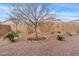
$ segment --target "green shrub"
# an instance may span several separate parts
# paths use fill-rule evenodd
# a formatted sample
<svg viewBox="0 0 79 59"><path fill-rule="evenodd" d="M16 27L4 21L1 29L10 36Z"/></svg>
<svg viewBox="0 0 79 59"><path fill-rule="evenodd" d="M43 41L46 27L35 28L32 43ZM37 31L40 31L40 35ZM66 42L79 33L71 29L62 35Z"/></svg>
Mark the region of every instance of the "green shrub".
<svg viewBox="0 0 79 59"><path fill-rule="evenodd" d="M18 37L18 34L14 32L9 32L4 35L4 39L7 39L11 41L11 42L15 42L15 39L13 38Z"/></svg>
<svg viewBox="0 0 79 59"><path fill-rule="evenodd" d="M57 40L62 41L64 41L64 37L61 35L57 35Z"/></svg>

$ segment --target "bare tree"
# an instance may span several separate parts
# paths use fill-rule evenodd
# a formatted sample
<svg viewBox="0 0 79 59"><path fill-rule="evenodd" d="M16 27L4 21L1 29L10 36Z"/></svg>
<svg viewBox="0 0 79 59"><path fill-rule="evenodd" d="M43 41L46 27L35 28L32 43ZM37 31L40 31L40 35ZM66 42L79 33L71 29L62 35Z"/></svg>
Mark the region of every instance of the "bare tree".
<svg viewBox="0 0 79 59"><path fill-rule="evenodd" d="M48 9L49 4L39 4L35 3L37 4L33 3L35 4L31 3L32 4L26 3L28 4L24 3L20 3L22 4L19 3L18 4L14 4L13 3L11 12L14 17L15 15L15 17L20 19L25 22L29 22L29 23L33 24L33 25L35 28L36 38L38 38L38 35L37 28L40 23L41 22L45 20L48 16L50 14L49 7Z"/></svg>

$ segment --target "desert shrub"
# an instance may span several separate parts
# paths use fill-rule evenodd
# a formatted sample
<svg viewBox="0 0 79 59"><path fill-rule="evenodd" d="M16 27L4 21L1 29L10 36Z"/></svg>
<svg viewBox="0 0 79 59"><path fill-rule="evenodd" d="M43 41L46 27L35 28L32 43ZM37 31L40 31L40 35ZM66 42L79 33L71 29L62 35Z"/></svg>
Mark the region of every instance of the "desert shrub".
<svg viewBox="0 0 79 59"><path fill-rule="evenodd" d="M57 35L56 39L57 37L57 40L62 41L64 41L64 37L61 35Z"/></svg>
<svg viewBox="0 0 79 59"><path fill-rule="evenodd" d="M28 37L27 40L32 41L41 41L46 39L46 37L38 37L40 38L32 37Z"/></svg>
<svg viewBox="0 0 79 59"><path fill-rule="evenodd" d="M72 34L68 32L66 33L70 36L72 36Z"/></svg>
<svg viewBox="0 0 79 59"><path fill-rule="evenodd" d="M79 34L79 29L78 32Z"/></svg>
<svg viewBox="0 0 79 59"><path fill-rule="evenodd" d="M57 31L57 33L62 33L59 31Z"/></svg>
<svg viewBox="0 0 79 59"><path fill-rule="evenodd" d="M18 34L14 32L9 32L4 35L4 39L7 39L11 41L11 42L15 42L15 39L13 38L18 37Z"/></svg>
<svg viewBox="0 0 79 59"><path fill-rule="evenodd" d="M51 34L54 34L54 32L51 32Z"/></svg>

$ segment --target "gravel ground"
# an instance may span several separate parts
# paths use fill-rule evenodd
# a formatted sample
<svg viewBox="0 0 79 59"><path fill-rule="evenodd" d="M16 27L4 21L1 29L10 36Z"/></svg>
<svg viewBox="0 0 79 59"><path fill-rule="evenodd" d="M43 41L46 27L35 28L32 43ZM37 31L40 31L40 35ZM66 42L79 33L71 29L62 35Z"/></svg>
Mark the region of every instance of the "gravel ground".
<svg viewBox="0 0 79 59"><path fill-rule="evenodd" d="M53 35L49 34L45 34L46 38L47 37L46 41L30 41L24 40L22 39L24 38L20 39L14 43L8 42L7 41L2 39L1 37L0 42L0 55L3 56L79 56L79 34L76 34L72 36L69 36L65 35L65 39L64 40L66 41L59 41L56 39L55 38L56 35L51 34Z"/></svg>

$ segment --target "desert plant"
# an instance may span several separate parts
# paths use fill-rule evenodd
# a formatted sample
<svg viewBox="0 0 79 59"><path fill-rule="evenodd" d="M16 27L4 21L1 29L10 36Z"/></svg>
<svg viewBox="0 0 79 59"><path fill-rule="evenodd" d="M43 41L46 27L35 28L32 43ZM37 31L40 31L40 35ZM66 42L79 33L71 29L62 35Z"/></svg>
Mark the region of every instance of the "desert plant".
<svg viewBox="0 0 79 59"><path fill-rule="evenodd" d="M57 33L62 33L59 31L57 31Z"/></svg>
<svg viewBox="0 0 79 59"><path fill-rule="evenodd" d="M15 42L15 39L13 38L18 37L18 34L14 32L9 32L4 35L4 39L8 39L12 42Z"/></svg>
<svg viewBox="0 0 79 59"><path fill-rule="evenodd" d="M51 34L54 34L54 32L51 32Z"/></svg>
<svg viewBox="0 0 79 59"><path fill-rule="evenodd" d="M57 40L62 41L64 41L64 37L61 35L57 35Z"/></svg>
<svg viewBox="0 0 79 59"><path fill-rule="evenodd" d="M28 37L27 40L34 41L42 41L46 40L46 37L39 37L38 39L34 37L32 38L33 37Z"/></svg>
<svg viewBox="0 0 79 59"><path fill-rule="evenodd" d="M79 29L78 32L79 34Z"/></svg>

